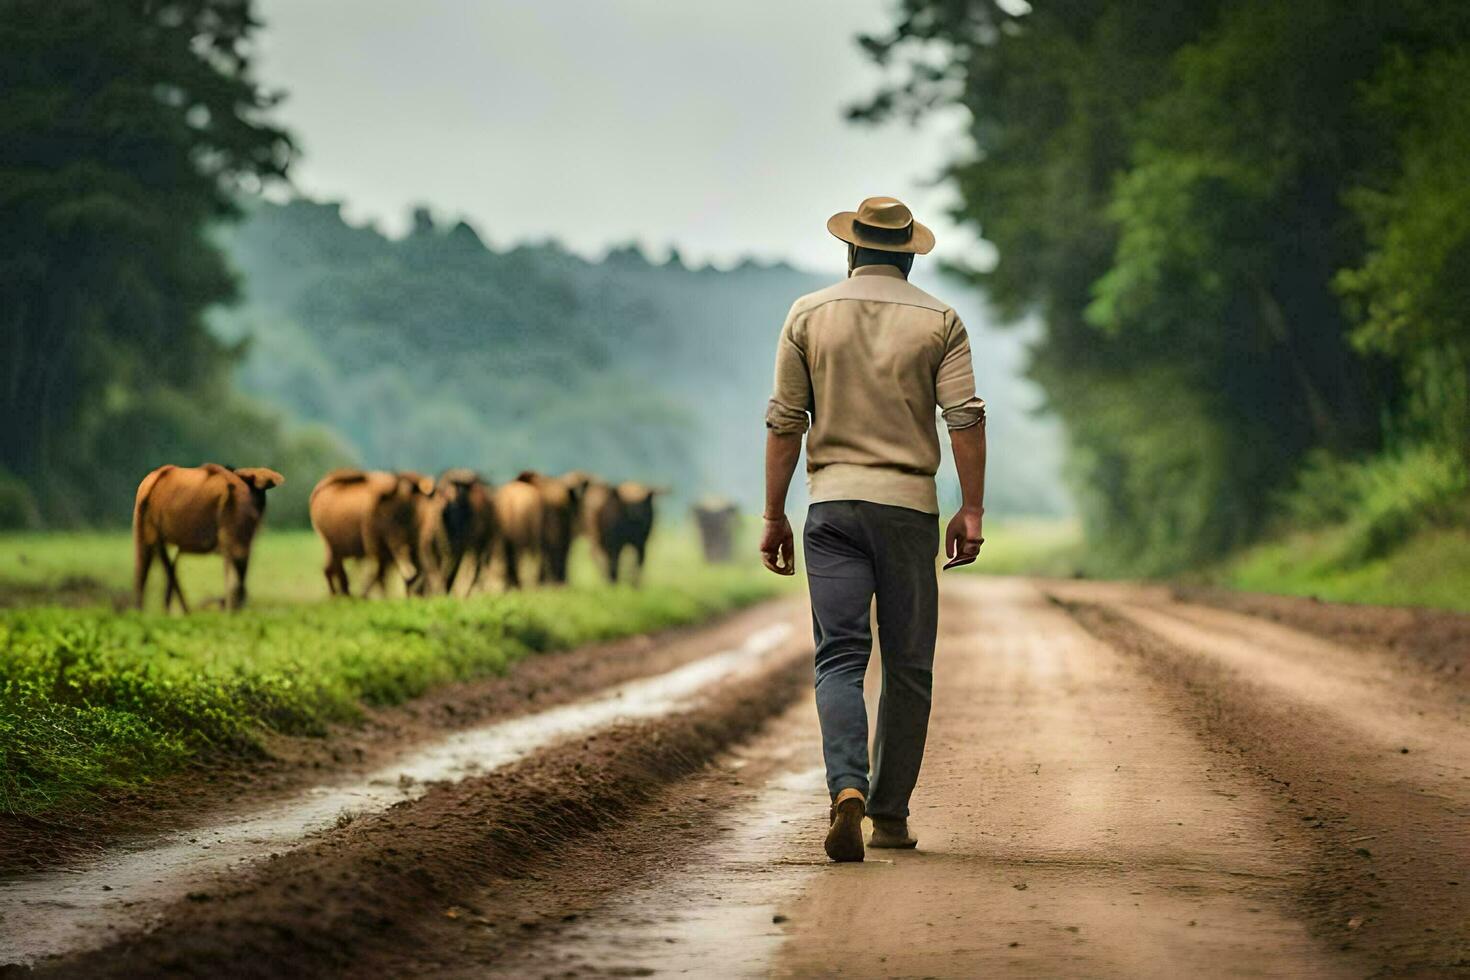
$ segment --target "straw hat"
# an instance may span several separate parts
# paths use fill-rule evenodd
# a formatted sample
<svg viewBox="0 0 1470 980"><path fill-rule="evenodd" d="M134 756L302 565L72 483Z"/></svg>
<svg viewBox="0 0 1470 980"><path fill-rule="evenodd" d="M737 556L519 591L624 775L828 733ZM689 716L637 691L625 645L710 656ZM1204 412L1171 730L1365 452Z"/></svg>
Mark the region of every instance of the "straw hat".
<svg viewBox="0 0 1470 980"><path fill-rule="evenodd" d="M837 238L850 244L874 249L905 253L926 254L933 248L935 241L932 230L915 220L909 208L896 198L881 196L865 199L856 211L839 212L828 219L827 228Z"/></svg>

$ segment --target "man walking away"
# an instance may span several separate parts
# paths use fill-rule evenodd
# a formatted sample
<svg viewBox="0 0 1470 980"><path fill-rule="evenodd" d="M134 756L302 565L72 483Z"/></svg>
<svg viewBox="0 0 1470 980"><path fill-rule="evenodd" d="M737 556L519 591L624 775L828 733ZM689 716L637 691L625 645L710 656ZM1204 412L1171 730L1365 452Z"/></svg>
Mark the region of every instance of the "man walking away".
<svg viewBox="0 0 1470 980"><path fill-rule="evenodd" d="M872 848L911 848L917 845L907 826L909 803L920 769L928 726L937 620L938 505L934 477L940 461L936 408L948 427L964 503L946 529L947 568L975 561L981 544L985 457L984 401L976 397L967 332L952 308L906 281L915 255L930 252L935 237L895 198L875 197L828 220L828 231L848 245L848 279L795 301L778 342L774 391L767 410L766 497L761 553L766 567L779 574L795 574L794 541L784 505L805 432L811 506L803 535L814 627L816 695L831 806L826 852L835 861L863 860L863 815L873 818ZM876 595L883 677L870 774L863 680L871 652L870 606Z"/></svg>

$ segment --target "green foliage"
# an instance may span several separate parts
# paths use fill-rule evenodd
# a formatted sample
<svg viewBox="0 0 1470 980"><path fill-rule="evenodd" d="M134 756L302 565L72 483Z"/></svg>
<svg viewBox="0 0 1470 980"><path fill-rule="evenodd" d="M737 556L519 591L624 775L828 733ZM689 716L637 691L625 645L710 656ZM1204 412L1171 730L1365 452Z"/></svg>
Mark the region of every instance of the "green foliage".
<svg viewBox="0 0 1470 980"><path fill-rule="evenodd" d="M283 176L292 149L288 138L264 118L275 100L256 85L251 70L252 4L241 0L95 3L84 0L3 0L0 4L0 338L0 465L28 484L46 518L64 521L96 518L118 501L89 493L90 463L140 403L181 395L208 413L224 388L230 352L203 327L204 308L233 297L234 283L219 252L205 238L208 223L234 215L233 194ZM134 484L151 466L130 459Z"/></svg>
<svg viewBox="0 0 1470 980"><path fill-rule="evenodd" d="M307 534L279 535L279 556L257 568L251 582L262 601L237 616L210 610L187 617L39 607L0 614L0 812L38 815L80 805L105 788L139 785L214 752L256 753L262 732L313 735L360 717L362 704L398 704L436 685L498 673L521 656L693 622L769 596L787 584L753 565L710 567L697 560L691 537L659 534L644 589L595 585L461 599L302 603L309 591L288 595L263 572L311 557L302 571L319 580L316 550ZM42 565L56 575L97 570L88 553L128 551L126 534L89 535L83 540L30 538L5 544L4 552L30 549L27 566ZM594 581L583 566L575 581Z"/></svg>
<svg viewBox="0 0 1470 980"><path fill-rule="evenodd" d="M1166 571L1224 554L1267 528L1274 503L1313 449L1353 459L1408 440L1466 453L1470 240L1470 7L1426 2L1219 0L1093 0L1036 5L1020 13L1010 4L903 0L891 33L862 42L876 59L912 65L908 76L853 113L864 120L923 113L956 102L971 112L973 150L949 169L967 218L999 247L999 264L976 277L1010 315L1038 308L1046 326L1030 368L1068 428L1074 450L1071 465L1090 543L1114 570ZM1384 503L1367 525L1388 528L1397 506ZM1367 551L1384 546L1374 530Z"/></svg>
<svg viewBox="0 0 1470 980"><path fill-rule="evenodd" d="M1470 113L1470 50L1434 51L1417 58L1397 49L1368 91L1372 116L1395 133L1397 153L1348 197L1367 229L1368 247L1358 266L1342 270L1335 281L1360 322L1352 337L1359 350L1390 355L1402 365L1411 387L1407 425L1431 439L1459 447L1470 458L1470 270Z"/></svg>
<svg viewBox="0 0 1470 980"><path fill-rule="evenodd" d="M1343 539L1352 533L1347 528L1337 527L1294 533L1283 538L1252 547L1235 558L1214 576L1232 588L1310 596L1334 601L1448 608L1470 613L1470 533L1462 528L1434 528L1418 531L1389 554L1345 566L1338 559L1347 550Z"/></svg>
<svg viewBox="0 0 1470 980"><path fill-rule="evenodd" d="M1428 526L1453 524L1464 519L1465 502L1470 490L1470 477L1463 459L1450 449L1429 444L1411 447L1403 452L1384 454L1359 463L1348 463L1323 454L1315 454L1301 472L1296 488L1285 496L1283 510L1303 528L1337 527L1337 546L1329 558L1334 566L1349 568L1390 553Z"/></svg>

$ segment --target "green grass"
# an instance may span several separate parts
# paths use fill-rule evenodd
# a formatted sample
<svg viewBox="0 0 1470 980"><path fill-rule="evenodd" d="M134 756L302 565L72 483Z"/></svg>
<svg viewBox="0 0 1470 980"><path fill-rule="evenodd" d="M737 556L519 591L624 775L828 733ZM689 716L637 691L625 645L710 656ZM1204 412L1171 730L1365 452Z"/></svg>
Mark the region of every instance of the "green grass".
<svg viewBox="0 0 1470 980"><path fill-rule="evenodd" d="M1389 553L1361 562L1344 564L1340 556L1353 550L1360 530L1350 525L1296 534L1250 549L1214 576L1219 582L1236 589L1312 596L1331 601L1435 607L1470 612L1470 530L1463 528L1431 528L1419 531Z"/></svg>
<svg viewBox="0 0 1470 980"><path fill-rule="evenodd" d="M132 544L126 531L0 534L0 600L23 605L49 596L73 602L124 600L131 594L133 566ZM269 604L314 601L329 596L321 570L322 547L313 533L306 530L279 531L266 527L255 543L248 580L251 601ZM222 557L186 555L179 560L180 580L192 608L224 595ZM148 583L151 605L161 606L164 575L160 564L155 563Z"/></svg>
<svg viewBox="0 0 1470 980"><path fill-rule="evenodd" d="M465 599L326 601L317 546L308 533L268 533L259 540L250 578L252 606L238 615L209 608L187 617L156 612L115 612L106 605L71 608L40 606L0 611L0 813L41 816L84 806L107 789L137 787L210 754L256 752L263 732L320 735L331 723L357 720L364 704L395 704L438 685L500 672L523 655L690 623L767 597L791 585L749 562L727 567L707 567L696 554L692 535L666 531L656 535L644 589L597 585L585 555L574 569L573 587ZM124 590L130 578L130 550L126 533L0 536L0 582L34 596L84 575L104 590ZM218 559L197 558L184 564L185 585L195 606L223 591Z"/></svg>

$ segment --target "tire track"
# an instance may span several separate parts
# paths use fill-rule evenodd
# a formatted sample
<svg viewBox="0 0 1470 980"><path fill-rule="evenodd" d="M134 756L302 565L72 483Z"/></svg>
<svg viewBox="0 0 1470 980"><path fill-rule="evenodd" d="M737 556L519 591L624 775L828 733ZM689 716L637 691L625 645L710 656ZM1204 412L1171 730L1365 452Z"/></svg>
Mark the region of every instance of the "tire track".
<svg viewBox="0 0 1470 980"><path fill-rule="evenodd" d="M256 873L196 894L166 909L156 929L122 937L100 949L36 966L41 977L128 977L160 974L243 977L378 975L369 965L376 958L399 958L416 951L426 965L436 962L435 923L464 913L513 935L524 910L515 885L562 848L617 826L671 782L701 769L726 746L749 737L797 696L810 677L800 645L764 673L723 685L692 711L618 727L539 753L491 774L435 786L418 800L351 823L306 846L268 860Z"/></svg>
<svg viewBox="0 0 1470 980"><path fill-rule="evenodd" d="M1410 698L1396 679L1349 651L1306 636L1295 644L1287 627L1217 619L1214 611L1057 599L1094 636L1137 659L1149 675L1183 693L1189 700L1188 716L1203 740L1273 793L1279 813L1278 833L1309 844L1313 872L1303 880L1303 907L1319 937L1348 952L1378 975L1437 977L1470 970L1470 773L1465 766L1465 730L1451 701Z"/></svg>
<svg viewBox="0 0 1470 980"><path fill-rule="evenodd" d="M144 926L186 894L207 895L222 882L249 874L248 864L310 842L311 836L432 794L437 780L460 780L501 769L554 744L629 723L691 711L709 699L709 689L724 683L738 686L752 675L762 676L791 657L793 626L783 619L750 632L738 647L695 660L665 673L615 686L590 699L468 729L424 745L355 781L323 787L269 806L236 814L218 824L164 837L137 849L111 853L80 868L22 876L0 883L0 931L4 960L24 962L104 944L113 935Z"/></svg>

